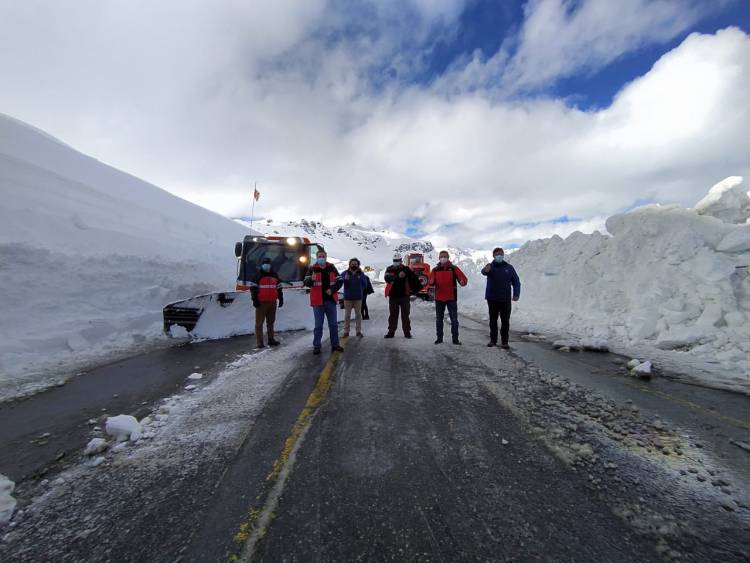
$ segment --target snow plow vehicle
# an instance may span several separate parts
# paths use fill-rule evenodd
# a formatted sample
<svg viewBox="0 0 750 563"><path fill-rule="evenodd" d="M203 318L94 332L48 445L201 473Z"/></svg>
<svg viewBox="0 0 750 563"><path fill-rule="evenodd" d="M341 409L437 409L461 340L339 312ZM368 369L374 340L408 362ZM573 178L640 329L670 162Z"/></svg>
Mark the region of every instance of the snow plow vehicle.
<svg viewBox="0 0 750 563"><path fill-rule="evenodd" d="M424 261L424 254L412 252L407 254L405 258L405 263L415 274L419 280L423 288L416 295L427 301L434 301L434 288L428 287L428 283L431 269L429 264Z"/></svg>
<svg viewBox="0 0 750 563"><path fill-rule="evenodd" d="M273 269L278 274L284 288L303 289L303 280L308 267L315 259L316 254L321 247L305 237L295 237L246 235L242 242L235 243L235 255L237 259L237 279L234 291L210 293L171 303L163 307L163 328L165 333L172 334L172 327L177 326L184 328L188 332L192 332L202 318L210 317L216 334L203 334L207 336L220 336L252 332L250 325L250 316L251 302L249 294L252 282L259 270L263 258L270 258Z"/></svg>

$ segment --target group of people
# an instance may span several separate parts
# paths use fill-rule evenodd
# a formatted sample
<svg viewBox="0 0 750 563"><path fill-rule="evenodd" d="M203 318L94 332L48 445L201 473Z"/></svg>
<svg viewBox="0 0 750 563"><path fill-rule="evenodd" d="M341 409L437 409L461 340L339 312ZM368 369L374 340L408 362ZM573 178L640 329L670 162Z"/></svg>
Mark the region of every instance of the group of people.
<svg viewBox="0 0 750 563"><path fill-rule="evenodd" d="M339 338L337 312L340 290L343 286L344 314L344 338L350 335L352 310L354 314L355 336L363 337L362 320L368 318L366 296L375 292L369 277L362 271L360 261L355 257L349 261L347 270L341 273L328 261L326 252L322 249L317 252L315 263L308 268L303 285L309 289L310 304L314 312L313 353L320 354L324 323L327 319L332 351L343 351ZM488 305L490 336L489 347L497 346L499 333L501 348L508 348L511 303L520 298L520 280L513 266L505 261L503 248L493 249L493 261L482 268L481 272L486 278L485 298ZM458 266L451 263L449 253L444 250L439 253L439 263L430 273L427 286L434 289L436 320L436 345L443 343L445 310L450 318L452 344L460 346L457 299L459 286L467 286L468 279ZM402 256L397 253L385 273L386 290L389 306L388 328L385 339L394 338L400 317L404 338L411 338L410 308L411 296L422 290L422 284L412 270L402 262ZM255 333L258 348L264 347L263 324L267 327L268 345L275 346L280 343L275 339L273 329L277 306L282 307L284 302L281 283L268 258L264 258L251 290L251 294L256 313ZM500 328L498 332L498 316L500 320Z"/></svg>

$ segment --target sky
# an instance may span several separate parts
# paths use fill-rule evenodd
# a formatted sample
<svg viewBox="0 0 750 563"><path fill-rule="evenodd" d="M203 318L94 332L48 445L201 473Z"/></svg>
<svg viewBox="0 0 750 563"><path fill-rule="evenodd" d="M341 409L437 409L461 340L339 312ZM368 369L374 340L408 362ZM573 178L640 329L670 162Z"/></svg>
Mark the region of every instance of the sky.
<svg viewBox="0 0 750 563"><path fill-rule="evenodd" d="M261 194L254 214L277 221L306 218L333 225L348 222L403 231L446 245L480 248L521 245L525 240L604 228L605 217L648 203L692 205L715 183L732 174L750 178L750 0L250 0L72 1L0 0L0 111L50 133L82 152L228 217L249 217L255 181Z"/></svg>

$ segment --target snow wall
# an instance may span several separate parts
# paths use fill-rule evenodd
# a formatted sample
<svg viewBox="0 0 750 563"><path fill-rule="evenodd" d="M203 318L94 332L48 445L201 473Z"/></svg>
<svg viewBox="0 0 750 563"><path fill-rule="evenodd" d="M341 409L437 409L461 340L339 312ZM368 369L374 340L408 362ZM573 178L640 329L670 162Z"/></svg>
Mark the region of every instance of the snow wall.
<svg viewBox="0 0 750 563"><path fill-rule="evenodd" d="M209 292L233 290L236 276L235 243L252 230L80 153L40 131L0 113L0 334L0 400L23 395L59 382L89 364L171 342L162 334L162 307L169 302Z"/></svg>
<svg viewBox="0 0 750 563"><path fill-rule="evenodd" d="M577 232L563 239L558 236L526 243L507 258L518 272L522 282L521 300L514 307L512 327L557 335L606 340L614 351L655 360L657 365L676 370L711 386L750 393L750 198L740 177L731 177L714 186L706 197L693 208L651 205L609 218L605 224L610 236L596 232L587 235ZM474 273L471 294L475 307L482 307L484 281Z"/></svg>

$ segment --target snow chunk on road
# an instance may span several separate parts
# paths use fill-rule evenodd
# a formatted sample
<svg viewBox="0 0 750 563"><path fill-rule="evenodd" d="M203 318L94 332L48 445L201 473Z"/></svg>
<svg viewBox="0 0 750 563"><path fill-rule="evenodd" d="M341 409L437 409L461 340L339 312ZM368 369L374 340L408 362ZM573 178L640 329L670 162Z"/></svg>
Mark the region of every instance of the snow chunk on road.
<svg viewBox="0 0 750 563"><path fill-rule="evenodd" d="M12 497L12 493L16 484L0 473L0 524L6 523L10 520L16 505L16 500Z"/></svg>
<svg viewBox="0 0 750 563"><path fill-rule="evenodd" d="M106 423L105 429L108 434L116 437L117 441L123 441L129 439L134 442L142 437L142 426L133 416L127 415L119 415L114 417L108 417Z"/></svg>
<svg viewBox="0 0 750 563"><path fill-rule="evenodd" d="M204 376L200 373L196 373L189 374L188 379L191 380L201 380L203 377Z"/></svg>
<svg viewBox="0 0 750 563"><path fill-rule="evenodd" d="M102 438L93 438L86 446L84 453L84 455L89 456L95 455L105 451L108 447L107 441Z"/></svg>
<svg viewBox="0 0 750 563"><path fill-rule="evenodd" d="M632 368L632 372L637 375L650 375L652 371L652 364L650 361L646 361Z"/></svg>

